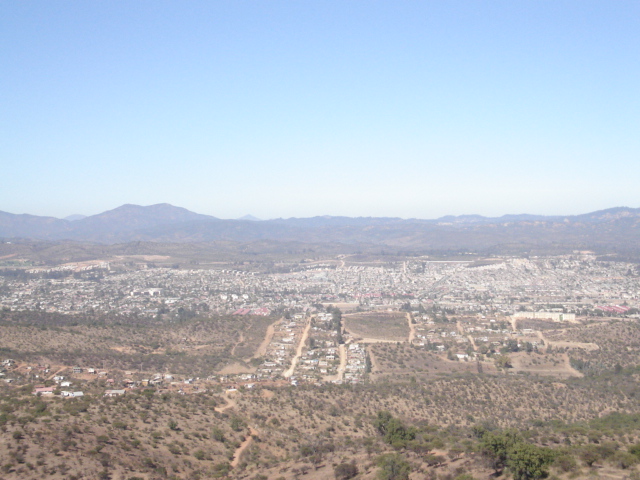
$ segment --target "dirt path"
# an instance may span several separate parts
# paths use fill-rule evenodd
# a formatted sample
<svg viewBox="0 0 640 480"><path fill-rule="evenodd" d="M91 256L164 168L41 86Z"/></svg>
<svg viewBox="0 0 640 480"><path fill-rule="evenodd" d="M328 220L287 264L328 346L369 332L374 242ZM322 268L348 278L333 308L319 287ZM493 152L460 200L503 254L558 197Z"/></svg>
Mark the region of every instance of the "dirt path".
<svg viewBox="0 0 640 480"><path fill-rule="evenodd" d="M294 372L300 357L302 356L302 352L305 343L308 337L311 326L311 321L309 320L304 330L300 341L297 348L296 354L292 360L291 367L283 374L284 378L288 378L292 376Z"/></svg>
<svg viewBox="0 0 640 480"><path fill-rule="evenodd" d="M252 358L258 358L265 355L268 347L274 335L275 331L275 327L278 323L282 321L282 317L281 319L276 320L273 324L269 325L263 341ZM248 361L252 359L247 359Z"/></svg>
<svg viewBox="0 0 640 480"><path fill-rule="evenodd" d="M253 427L249 427L249 434L236 450L234 453L234 457L230 464L233 468L237 467L240 462L241 456L245 449L247 449L251 444L253 440L253 437L258 435L258 431L256 431Z"/></svg>
<svg viewBox="0 0 640 480"><path fill-rule="evenodd" d="M251 444L255 436L258 436L259 432L252 427L249 427L249 434L239 446L235 451L233 459L230 464L234 468L239 465L242 454ZM215 407L216 412L222 413L229 409L237 407L237 401L230 396L238 393L236 392L231 393L225 390L224 398L227 404L221 407Z"/></svg>
<svg viewBox="0 0 640 480"><path fill-rule="evenodd" d="M477 351L477 346L475 342L475 340L472 335L469 334L467 337L472 345L474 349L474 351Z"/></svg>
<svg viewBox="0 0 640 480"><path fill-rule="evenodd" d="M228 409L233 408L237 406L237 402L232 398L231 398L229 393L225 391L224 398L227 403L227 404L221 407L215 407L214 411L221 413L222 413Z"/></svg>
<svg viewBox="0 0 640 480"><path fill-rule="evenodd" d="M48 379L49 380L51 380L56 376L66 370L67 370L68 367L62 367L60 368L49 376Z"/></svg>
<svg viewBox="0 0 640 480"><path fill-rule="evenodd" d="M511 316L511 323L512 329L513 331L517 331L517 318L516 318L513 316Z"/></svg>
<svg viewBox="0 0 640 480"><path fill-rule="evenodd" d="M374 343L401 343L404 341L400 339L394 340L387 339L369 338L353 337L357 339L357 343L373 344Z"/></svg>
<svg viewBox="0 0 640 480"><path fill-rule="evenodd" d="M576 369L571 365L571 362L568 354L565 353L562 355L565 363L565 367L566 371L567 371L574 376L580 377L580 378L584 377L584 374Z"/></svg>
<svg viewBox="0 0 640 480"><path fill-rule="evenodd" d="M460 321L457 321L456 324L456 329L458 333L460 336L464 336L465 332L464 329L461 324Z"/></svg>
<svg viewBox="0 0 640 480"><path fill-rule="evenodd" d="M340 360L340 364L338 370L338 374L342 376L346 370L347 360L346 348L345 344L340 344L339 347Z"/></svg>
<svg viewBox="0 0 640 480"><path fill-rule="evenodd" d="M412 344L415 338L416 331L415 326L415 324L413 323L411 314L407 311L406 315L410 331L408 339L408 344Z"/></svg>
<svg viewBox="0 0 640 480"><path fill-rule="evenodd" d="M240 337L238 341L233 347L231 351L231 356L235 356L235 351L237 346L242 343L244 342L244 335L241 331L240 336Z"/></svg>

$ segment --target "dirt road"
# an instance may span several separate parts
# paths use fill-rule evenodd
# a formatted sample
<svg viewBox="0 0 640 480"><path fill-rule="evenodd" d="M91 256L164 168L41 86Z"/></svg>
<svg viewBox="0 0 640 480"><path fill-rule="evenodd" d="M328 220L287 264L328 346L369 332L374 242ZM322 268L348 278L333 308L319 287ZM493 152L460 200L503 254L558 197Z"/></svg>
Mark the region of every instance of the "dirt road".
<svg viewBox="0 0 640 480"><path fill-rule="evenodd" d="M302 351L304 347L306 341L308 337L311 326L311 321L309 320L304 330L301 338L295 355L292 360L291 367L287 371L283 373L284 378L288 378L292 376L294 372L300 357L302 356Z"/></svg>
<svg viewBox="0 0 640 480"><path fill-rule="evenodd" d="M411 313L407 312L406 315L410 331L408 339L408 344L412 344L414 340L416 332L415 328L415 324L412 321Z"/></svg>
<svg viewBox="0 0 640 480"><path fill-rule="evenodd" d="M578 348L583 349L589 351L593 351L601 349L596 343L586 343L567 341L553 341L546 339L541 331L537 331L536 333L539 338L544 342L546 347L545 352L549 347L558 348L556 347Z"/></svg>
<svg viewBox="0 0 640 480"><path fill-rule="evenodd" d="M339 346L340 364L337 371L337 375L326 376L322 377L324 382L335 382L343 379L344 373L346 369L347 359L346 351L346 347L344 344L340 344Z"/></svg>
<svg viewBox="0 0 640 480"><path fill-rule="evenodd" d="M265 355L268 347L272 339L275 332L275 327L278 323L282 321L282 317L268 327L265 337L263 341L256 351L252 358L258 358ZM248 359L247 361L252 360Z"/></svg>

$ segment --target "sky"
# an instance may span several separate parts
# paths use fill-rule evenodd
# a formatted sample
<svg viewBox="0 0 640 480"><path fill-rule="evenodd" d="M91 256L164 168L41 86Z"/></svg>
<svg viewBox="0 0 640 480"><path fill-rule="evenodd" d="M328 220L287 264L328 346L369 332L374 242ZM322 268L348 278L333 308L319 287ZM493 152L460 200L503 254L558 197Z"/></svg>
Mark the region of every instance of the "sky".
<svg viewBox="0 0 640 480"><path fill-rule="evenodd" d="M570 215L618 206L640 207L640 1L573 0L321 1L57 1L0 2L0 178L0 211L62 217L72 214L92 215L128 203L143 205L167 203L221 218L236 218L249 214L265 219L327 215L435 218L445 215L478 214L489 216L520 213Z"/></svg>

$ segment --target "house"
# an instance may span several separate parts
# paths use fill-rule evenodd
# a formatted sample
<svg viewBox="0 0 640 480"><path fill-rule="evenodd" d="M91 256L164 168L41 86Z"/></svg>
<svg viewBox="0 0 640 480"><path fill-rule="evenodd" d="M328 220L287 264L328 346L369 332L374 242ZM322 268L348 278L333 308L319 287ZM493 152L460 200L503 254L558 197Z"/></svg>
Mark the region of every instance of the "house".
<svg viewBox="0 0 640 480"><path fill-rule="evenodd" d="M53 393L55 389L55 387L36 387L33 392L34 395L53 395Z"/></svg>
<svg viewBox="0 0 640 480"><path fill-rule="evenodd" d="M124 395L126 391L123 389L114 389L110 390L106 390L104 394L105 397L112 397Z"/></svg>

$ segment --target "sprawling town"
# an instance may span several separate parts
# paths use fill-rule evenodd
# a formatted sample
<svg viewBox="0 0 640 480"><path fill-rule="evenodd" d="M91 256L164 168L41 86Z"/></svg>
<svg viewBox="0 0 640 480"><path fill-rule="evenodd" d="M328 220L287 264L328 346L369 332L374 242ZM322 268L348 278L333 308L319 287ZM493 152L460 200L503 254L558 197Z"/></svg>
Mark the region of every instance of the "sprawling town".
<svg viewBox="0 0 640 480"><path fill-rule="evenodd" d="M394 339L465 362L477 361L479 356L513 342L535 349L545 340L530 328L519 328L516 319L535 319L570 323L587 317L638 317L640 285L637 265L598 259L589 252L576 252L572 255L540 258L492 258L479 261L434 261L427 257L382 264L360 264L342 256L330 261L297 264L286 273L270 273L241 267L188 269L156 267L141 263L125 268L102 260L51 267L35 266L23 269L21 275L0 276L0 307L5 311L28 310L67 314L89 312L171 318L189 315L272 316L277 320L271 325L254 371L208 378L231 385L271 381L291 383L362 383L371 368L367 345L389 341L386 331L376 337L349 325L349 317L395 312L400 327L407 330ZM89 365L69 366L68 373L106 379L112 387L104 395L118 395L126 387L167 384L178 385L181 392L196 385L202 379L175 378L171 375L127 372L116 382L110 373ZM53 377L66 396L80 395L62 374ZM45 365L24 365L23 373L40 371L50 373ZM1 375L9 380L14 361L6 358ZM54 392L52 387L41 387L39 394ZM447 321L447 316L457 318L454 324Z"/></svg>
<svg viewBox="0 0 640 480"><path fill-rule="evenodd" d="M141 263L132 269L113 268L108 262L91 262L47 268L30 268L21 278L0 277L0 308L15 310L40 310L59 313L98 312L150 315L165 314L176 315L188 311L243 315L267 315L275 311L310 312L316 304L338 303L353 305L362 310L397 309L408 303L413 307L436 307L454 313L501 313L509 315L519 311L534 311L552 304L559 312L580 315L597 315L603 312L624 313L638 306L640 291L637 266L633 264L599 261L587 252L564 256L540 258L499 258L484 262L464 261L431 261L427 258L379 265L360 265L343 260L339 262L299 264L289 273L261 273L247 269L197 269L153 268Z"/></svg>

